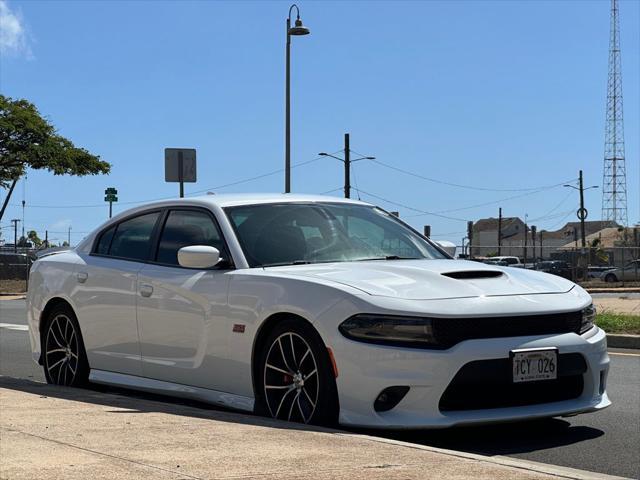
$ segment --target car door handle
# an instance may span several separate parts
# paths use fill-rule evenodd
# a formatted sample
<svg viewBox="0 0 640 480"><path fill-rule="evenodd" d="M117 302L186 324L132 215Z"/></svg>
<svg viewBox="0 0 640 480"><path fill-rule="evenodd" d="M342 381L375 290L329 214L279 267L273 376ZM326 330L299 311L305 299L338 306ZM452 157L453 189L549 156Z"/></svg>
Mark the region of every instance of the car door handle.
<svg viewBox="0 0 640 480"><path fill-rule="evenodd" d="M85 283L88 278L88 273L86 272L78 272L77 275L77 281L80 283Z"/></svg>
<svg viewBox="0 0 640 480"><path fill-rule="evenodd" d="M145 284L140 284L139 288L140 292L140 294L144 297L149 297L151 296L153 292L153 288L151 285Z"/></svg>

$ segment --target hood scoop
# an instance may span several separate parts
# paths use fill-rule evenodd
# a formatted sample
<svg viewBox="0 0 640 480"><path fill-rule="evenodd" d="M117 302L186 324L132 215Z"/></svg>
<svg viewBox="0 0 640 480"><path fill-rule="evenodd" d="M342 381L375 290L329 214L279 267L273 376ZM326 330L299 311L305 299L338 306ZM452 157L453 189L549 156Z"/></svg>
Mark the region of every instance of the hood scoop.
<svg viewBox="0 0 640 480"><path fill-rule="evenodd" d="M477 279L486 278L494 278L502 276L503 272L499 271L487 270L468 270L464 271L455 271L451 272L443 273L441 275L456 279L465 280Z"/></svg>

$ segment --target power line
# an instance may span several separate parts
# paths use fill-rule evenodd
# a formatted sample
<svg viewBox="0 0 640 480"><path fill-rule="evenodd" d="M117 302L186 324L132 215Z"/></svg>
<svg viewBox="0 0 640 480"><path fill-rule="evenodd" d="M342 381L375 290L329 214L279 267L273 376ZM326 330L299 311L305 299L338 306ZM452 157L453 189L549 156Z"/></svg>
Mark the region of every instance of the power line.
<svg viewBox="0 0 640 480"><path fill-rule="evenodd" d="M431 212L411 207L407 205L392 201L380 196L358 189L358 192L383 201L390 204L413 211L418 212L422 215L429 215L447 219L452 220L466 222L469 220L460 218L443 215L439 214L435 212Z"/></svg>
<svg viewBox="0 0 640 480"><path fill-rule="evenodd" d="M460 231L458 232L449 232L437 234L432 234L431 237L440 237L449 236L460 235L464 235L468 232L464 231Z"/></svg>
<svg viewBox="0 0 640 480"><path fill-rule="evenodd" d="M469 206L450 209L439 211L436 213L449 213L471 209L502 203L510 200L524 197L539 193L543 191L548 190L552 188L557 188L557 186L544 189L538 190L518 195L508 197L493 201L487 202L482 203Z"/></svg>
<svg viewBox="0 0 640 480"><path fill-rule="evenodd" d="M454 183L441 180L429 177L397 167L385 163L377 159L373 159L372 162L387 168L418 178L434 183L445 185L453 187L479 191L506 192L512 192L537 191L556 187L576 180L574 179L576 178L553 185L514 189L499 189L495 188L479 187Z"/></svg>
<svg viewBox="0 0 640 480"><path fill-rule="evenodd" d="M547 216L554 212L556 210L562 205L566 202L573 193L572 191L569 191L567 195L554 207L549 211L542 216L531 220L529 221L537 221L541 219L548 218Z"/></svg>
<svg viewBox="0 0 640 480"><path fill-rule="evenodd" d="M200 190L190 193L190 195L209 191L213 190L217 190L249 182L263 178L281 173L285 170L281 168L276 170L252 177L219 186L209 188ZM318 157L292 165L291 169L311 164L325 158L322 156L318 156ZM333 152L338 154L339 152Z"/></svg>
<svg viewBox="0 0 640 480"><path fill-rule="evenodd" d="M322 192L318 195L324 195L338 191L344 190L343 189L343 187L339 187L337 188L323 192Z"/></svg>
<svg viewBox="0 0 640 480"><path fill-rule="evenodd" d="M559 222L557 222L550 227L547 227L548 230L553 230L559 225L565 222L566 218L573 213L573 210L570 210L564 217L563 216Z"/></svg>
<svg viewBox="0 0 640 480"><path fill-rule="evenodd" d="M253 181L280 173L284 172L283 168L276 170L252 177L247 178L226 184L191 192L188 196L193 196L197 194L209 191L221 189ZM77 208L101 208L105 207L105 204L88 204L86 205L26 205L31 208L47 208L54 209ZM124 202L119 202L119 205L130 205L157 201L173 199L175 196L167 196L158 198ZM320 156L313 159L305 161L292 165L292 168L297 168L303 166L305 166L323 159L325 157ZM13 204L11 206L18 207L21 205Z"/></svg>

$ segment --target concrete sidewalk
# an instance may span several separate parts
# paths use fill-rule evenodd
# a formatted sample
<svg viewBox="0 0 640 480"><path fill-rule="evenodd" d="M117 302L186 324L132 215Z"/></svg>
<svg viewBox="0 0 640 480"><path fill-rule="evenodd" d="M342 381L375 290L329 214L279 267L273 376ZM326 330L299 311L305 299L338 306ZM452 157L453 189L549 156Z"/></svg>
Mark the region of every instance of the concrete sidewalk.
<svg viewBox="0 0 640 480"><path fill-rule="evenodd" d="M555 478L602 479L602 475L501 457L486 457L331 430L285 423L248 415L89 390L62 388L0 376L0 478L5 479L203 479L276 478L299 479L415 479L436 478L459 479L548 479Z"/></svg>

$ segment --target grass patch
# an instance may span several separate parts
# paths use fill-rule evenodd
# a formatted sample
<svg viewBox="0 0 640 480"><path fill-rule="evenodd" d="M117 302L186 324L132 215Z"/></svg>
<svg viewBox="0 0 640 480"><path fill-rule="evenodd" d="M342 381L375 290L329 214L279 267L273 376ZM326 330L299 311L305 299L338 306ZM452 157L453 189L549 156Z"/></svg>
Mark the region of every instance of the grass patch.
<svg viewBox="0 0 640 480"><path fill-rule="evenodd" d="M640 315L623 314L604 312L596 315L596 324L604 330L609 333L640 334Z"/></svg>

